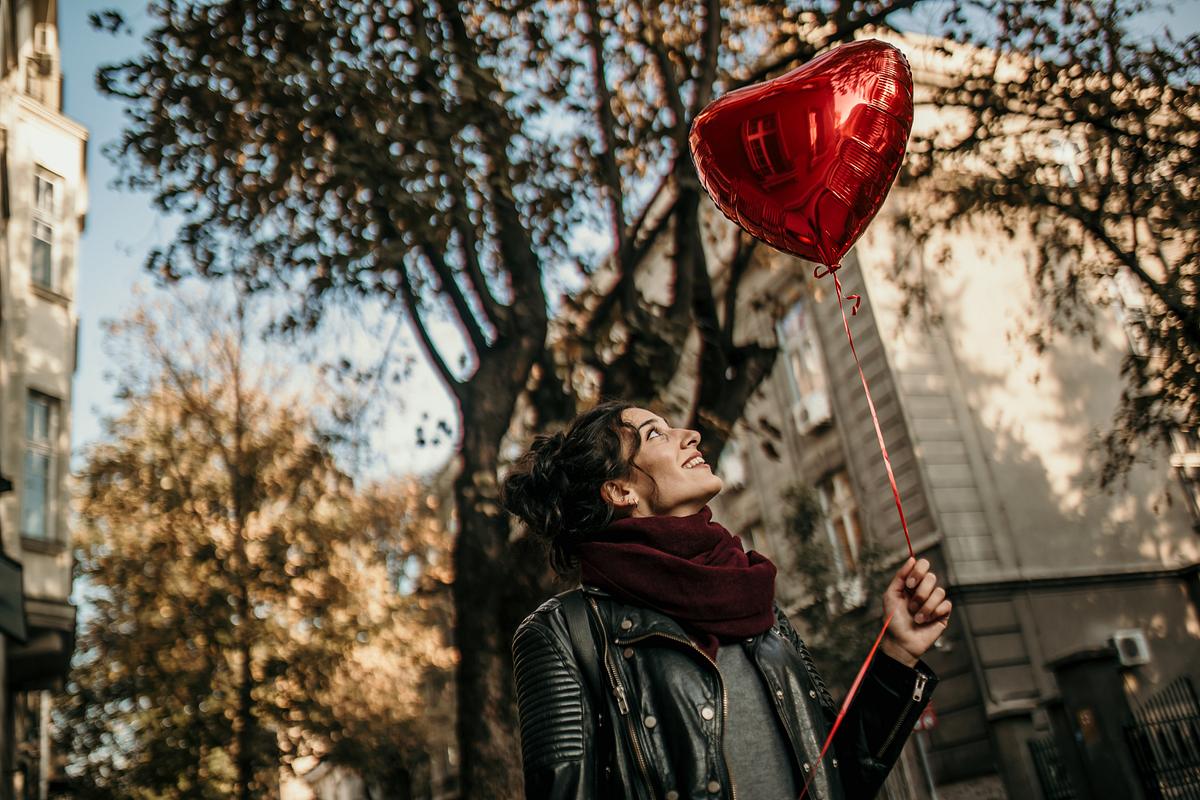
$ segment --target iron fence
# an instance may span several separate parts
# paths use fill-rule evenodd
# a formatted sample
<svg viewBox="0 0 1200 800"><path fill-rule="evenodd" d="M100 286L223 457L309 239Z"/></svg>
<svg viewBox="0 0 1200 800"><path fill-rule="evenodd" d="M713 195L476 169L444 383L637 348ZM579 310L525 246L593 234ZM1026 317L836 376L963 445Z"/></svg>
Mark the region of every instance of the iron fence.
<svg viewBox="0 0 1200 800"><path fill-rule="evenodd" d="M1134 719L1125 726L1126 739L1147 796L1153 800L1200 800L1200 701L1189 676L1182 676L1168 685L1134 712Z"/></svg>
<svg viewBox="0 0 1200 800"><path fill-rule="evenodd" d="M1028 743L1037 775L1045 800L1076 800L1076 794L1070 779L1060 759L1054 737L1052 735L1030 739Z"/></svg>

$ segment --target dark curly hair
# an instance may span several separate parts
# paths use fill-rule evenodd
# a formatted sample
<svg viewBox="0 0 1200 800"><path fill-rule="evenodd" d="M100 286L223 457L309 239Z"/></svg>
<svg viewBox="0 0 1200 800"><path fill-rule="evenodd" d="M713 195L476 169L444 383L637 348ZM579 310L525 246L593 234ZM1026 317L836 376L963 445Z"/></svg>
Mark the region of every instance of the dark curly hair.
<svg viewBox="0 0 1200 800"><path fill-rule="evenodd" d="M548 546L550 566L560 575L566 575L577 566L575 547L589 536L607 527L615 518L615 509L602 497L601 488L607 481L627 478L635 467L632 462L639 450L640 441L636 428L622 418L622 413L634 405L623 401L607 401L577 416L563 432L538 435L506 476L502 488L502 503L507 511L522 520L532 534Z"/></svg>

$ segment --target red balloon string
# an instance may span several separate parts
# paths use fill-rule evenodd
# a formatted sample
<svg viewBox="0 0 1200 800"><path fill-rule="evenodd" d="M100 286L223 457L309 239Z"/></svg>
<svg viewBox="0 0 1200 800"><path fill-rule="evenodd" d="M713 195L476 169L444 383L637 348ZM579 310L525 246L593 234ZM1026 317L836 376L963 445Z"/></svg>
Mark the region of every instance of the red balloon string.
<svg viewBox="0 0 1200 800"><path fill-rule="evenodd" d="M841 267L840 263L833 266L818 266L814 271L814 277L819 279L828 275L833 277L844 329L853 355L871 414L877 439L889 479L901 525L910 557L915 557L900 495L880 425L878 416L854 341L846 313L844 299L853 300L851 315L857 315L862 298L856 294L845 296L837 272ZM889 614L861 666L845 698L818 756L816 767L810 773L797 800L803 800L825 757L873 658L892 619Z"/></svg>
<svg viewBox="0 0 1200 800"><path fill-rule="evenodd" d="M872 659L873 658L892 619L893 615L889 614L867 655L859 669L822 747L817 760L817 766L810 773L797 800L803 800L820 767L824 762L824 758L833 741L835 735L849 709L852 699L856 694Z"/></svg>
<svg viewBox="0 0 1200 800"><path fill-rule="evenodd" d="M822 272L820 267L814 274L818 277L825 275L833 276L844 328L857 368L871 414L876 435L895 502L910 557L914 556L912 545L900 495L882 432L877 412L855 345L844 307L843 291L837 272L842 265L839 264ZM854 302L851 315L856 315L862 299L857 295L848 295Z"/></svg>

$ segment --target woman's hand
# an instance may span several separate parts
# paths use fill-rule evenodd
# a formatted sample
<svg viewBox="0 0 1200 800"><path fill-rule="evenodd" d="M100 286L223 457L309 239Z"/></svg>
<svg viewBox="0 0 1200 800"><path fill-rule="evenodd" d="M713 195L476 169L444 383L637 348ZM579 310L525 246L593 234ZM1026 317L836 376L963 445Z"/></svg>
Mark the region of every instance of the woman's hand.
<svg viewBox="0 0 1200 800"><path fill-rule="evenodd" d="M916 560L910 557L901 567L888 585L883 598L884 616L891 616L891 622L880 647L889 656L911 667L933 644L942 634L948 625L952 604L946 597L946 592L937 582L937 578L930 570L930 563L925 559Z"/></svg>

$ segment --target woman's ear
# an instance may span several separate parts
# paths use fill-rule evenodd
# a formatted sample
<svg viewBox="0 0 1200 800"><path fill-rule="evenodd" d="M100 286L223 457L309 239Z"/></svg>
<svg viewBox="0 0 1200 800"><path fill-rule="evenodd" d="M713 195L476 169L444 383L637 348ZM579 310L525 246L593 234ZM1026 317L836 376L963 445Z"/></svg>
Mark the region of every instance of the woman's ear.
<svg viewBox="0 0 1200 800"><path fill-rule="evenodd" d="M616 480L605 481L601 488L601 496L606 503L615 508L619 512L630 512L638 505L639 499L635 490L627 482Z"/></svg>

